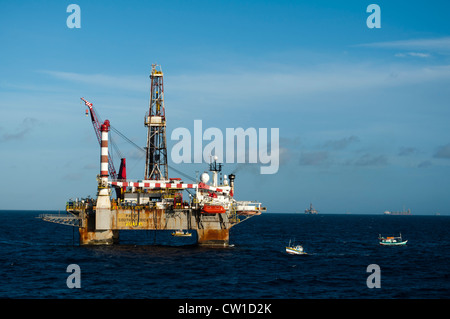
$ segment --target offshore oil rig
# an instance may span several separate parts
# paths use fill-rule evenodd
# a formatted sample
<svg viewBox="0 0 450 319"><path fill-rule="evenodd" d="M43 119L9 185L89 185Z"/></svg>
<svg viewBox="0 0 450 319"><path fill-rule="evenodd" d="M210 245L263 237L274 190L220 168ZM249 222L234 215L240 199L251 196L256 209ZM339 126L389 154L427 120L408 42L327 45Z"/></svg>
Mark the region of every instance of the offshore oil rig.
<svg viewBox="0 0 450 319"><path fill-rule="evenodd" d="M119 243L119 230L174 230L188 234L192 231L196 232L198 245L227 247L229 243L229 231L231 227L266 210L259 202L243 201L234 200L235 174L224 175L219 186L219 177L222 167L217 161L217 157L212 157L209 166L210 173L205 172L200 177L200 181L186 183L180 178L169 178L166 141L166 123L164 99L163 73L159 65L153 64L150 77L151 83L149 110L145 115L144 125L148 128L146 149L145 175L143 180L131 181L126 178L126 158L121 159L119 173L115 170L108 144L111 126L108 120L101 122L98 118L92 103L81 97L87 107L86 114L90 116L100 147L100 173L97 177L98 186L96 199L90 198L71 200L66 204L66 215L43 214L38 217L45 221L78 227L80 245L107 245ZM183 191L188 192L189 200L183 200Z"/></svg>

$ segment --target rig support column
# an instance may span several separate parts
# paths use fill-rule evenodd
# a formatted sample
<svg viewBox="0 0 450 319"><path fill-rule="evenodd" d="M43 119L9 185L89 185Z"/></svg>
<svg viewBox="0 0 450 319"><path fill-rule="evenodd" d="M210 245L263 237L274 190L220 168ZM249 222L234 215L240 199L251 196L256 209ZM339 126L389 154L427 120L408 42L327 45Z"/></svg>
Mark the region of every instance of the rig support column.
<svg viewBox="0 0 450 319"><path fill-rule="evenodd" d="M93 223L88 221L86 227L79 229L80 235L80 244L112 244L118 241L118 231L112 230L112 223L113 215L111 209L111 199L110 201L111 190L108 184L108 135L110 124L108 120L106 120L101 126L101 150L100 173L98 181L98 188L95 215L95 227L91 227Z"/></svg>
<svg viewBox="0 0 450 319"><path fill-rule="evenodd" d="M197 237L198 235L197 241L198 245L205 246L227 247L229 244L229 229L197 229Z"/></svg>
<svg viewBox="0 0 450 319"><path fill-rule="evenodd" d="M96 208L96 230L111 230L112 220L110 195L110 188L108 184L108 134L110 125L108 120L104 120L106 121L101 125L101 162L100 164L101 168L98 189Z"/></svg>

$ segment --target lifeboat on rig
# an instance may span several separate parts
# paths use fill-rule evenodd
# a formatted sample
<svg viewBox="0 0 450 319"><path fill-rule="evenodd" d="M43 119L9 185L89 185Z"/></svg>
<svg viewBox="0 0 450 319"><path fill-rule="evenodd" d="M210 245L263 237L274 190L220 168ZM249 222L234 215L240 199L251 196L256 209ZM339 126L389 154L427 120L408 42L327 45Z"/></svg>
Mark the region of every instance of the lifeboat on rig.
<svg viewBox="0 0 450 319"><path fill-rule="evenodd" d="M224 207L219 205L204 205L202 209L202 213L213 214L221 213L225 213L226 211Z"/></svg>

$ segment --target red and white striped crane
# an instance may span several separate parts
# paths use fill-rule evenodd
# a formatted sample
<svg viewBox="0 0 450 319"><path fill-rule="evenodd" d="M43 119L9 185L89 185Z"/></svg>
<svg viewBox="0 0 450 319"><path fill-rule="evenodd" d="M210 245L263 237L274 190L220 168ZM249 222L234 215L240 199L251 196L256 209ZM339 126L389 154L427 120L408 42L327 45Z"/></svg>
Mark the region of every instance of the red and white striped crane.
<svg viewBox="0 0 450 319"><path fill-rule="evenodd" d="M85 105L88 107L92 122L98 141L101 147L101 128L102 122L98 117L93 107L93 103L89 102L85 98L81 97L81 100L84 101ZM122 180L126 178L125 162L125 158L122 158L119 172L119 176L116 171L110 155L108 150L108 169L110 178ZM87 109L86 112L87 115Z"/></svg>

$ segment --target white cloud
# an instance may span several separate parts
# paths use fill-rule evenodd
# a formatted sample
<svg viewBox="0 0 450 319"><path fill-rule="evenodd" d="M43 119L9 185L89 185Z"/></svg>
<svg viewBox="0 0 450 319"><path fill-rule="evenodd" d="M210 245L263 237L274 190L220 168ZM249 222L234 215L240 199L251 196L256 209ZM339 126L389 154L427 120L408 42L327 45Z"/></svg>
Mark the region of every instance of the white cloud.
<svg viewBox="0 0 450 319"><path fill-rule="evenodd" d="M6 132L1 135L0 136L0 142L6 142L11 141L22 140L31 133L31 132L36 126L39 122L36 118L34 118L26 117L21 124L17 127L15 131L11 132ZM1 126L0 129L2 129Z"/></svg>
<svg viewBox="0 0 450 319"><path fill-rule="evenodd" d="M442 146L439 146L433 156L433 157L438 158L450 159L450 143L447 144Z"/></svg>
<svg viewBox="0 0 450 319"><path fill-rule="evenodd" d="M380 42L360 44L354 46L361 47L385 48L398 49L410 50L413 49L425 49L429 51L439 50L440 51L450 51L450 37L440 37L442 38L424 39L415 39L394 41Z"/></svg>
<svg viewBox="0 0 450 319"><path fill-rule="evenodd" d="M171 98L180 99L187 104L195 102L199 105L211 105L212 100L217 106L226 104L229 108L236 104L240 107L245 103L255 105L269 98L299 97L312 94L320 94L338 92L348 92L360 89L371 89L398 86L419 83L436 80L450 79L450 65L424 66L398 64L382 65L371 63L347 64L333 64L312 66L307 69L297 67L285 72L267 72L259 70L254 70L238 73L215 73L175 74L165 75L165 90L170 92ZM82 74L70 72L48 71L40 71L53 77L71 82L84 83L95 89L95 86L134 91L147 92L149 83L144 76L89 74Z"/></svg>
<svg viewBox="0 0 450 319"><path fill-rule="evenodd" d="M366 153L353 160L349 160L345 163L346 165L365 166L384 166L388 164L388 161L385 155L377 155Z"/></svg>
<svg viewBox="0 0 450 319"><path fill-rule="evenodd" d="M326 148L333 150L342 150L346 148L351 144L355 143L360 141L360 140L357 136L353 135L348 137L347 137L337 140L329 140L325 142L323 146Z"/></svg>
<svg viewBox="0 0 450 319"><path fill-rule="evenodd" d="M312 151L310 152L302 152L299 161L299 165L314 166L326 164L329 158L329 153L326 151Z"/></svg>
<svg viewBox="0 0 450 319"><path fill-rule="evenodd" d="M393 64L380 66L375 64L345 64L339 65L316 66L307 70L299 70L289 73L263 73L259 72L236 74L205 74L173 76L166 82L171 84L171 89L175 92L183 92L187 94L195 94L201 96L212 96L226 99L247 98L252 99L257 98L287 96L345 91L366 88L388 87L418 83L445 78L450 79L450 65L433 66L427 67L411 65L397 65Z"/></svg>
<svg viewBox="0 0 450 319"><path fill-rule="evenodd" d="M72 72L68 72L45 70L37 71L41 73L47 74L55 78L72 82L111 88L135 91L140 91L144 92L148 90L148 83L145 77L141 76L119 75L90 74L83 74Z"/></svg>
<svg viewBox="0 0 450 319"><path fill-rule="evenodd" d="M405 57L409 56L413 57L426 58L431 57L431 55L427 53L415 52L409 52L405 53L398 53L394 55L397 57Z"/></svg>

